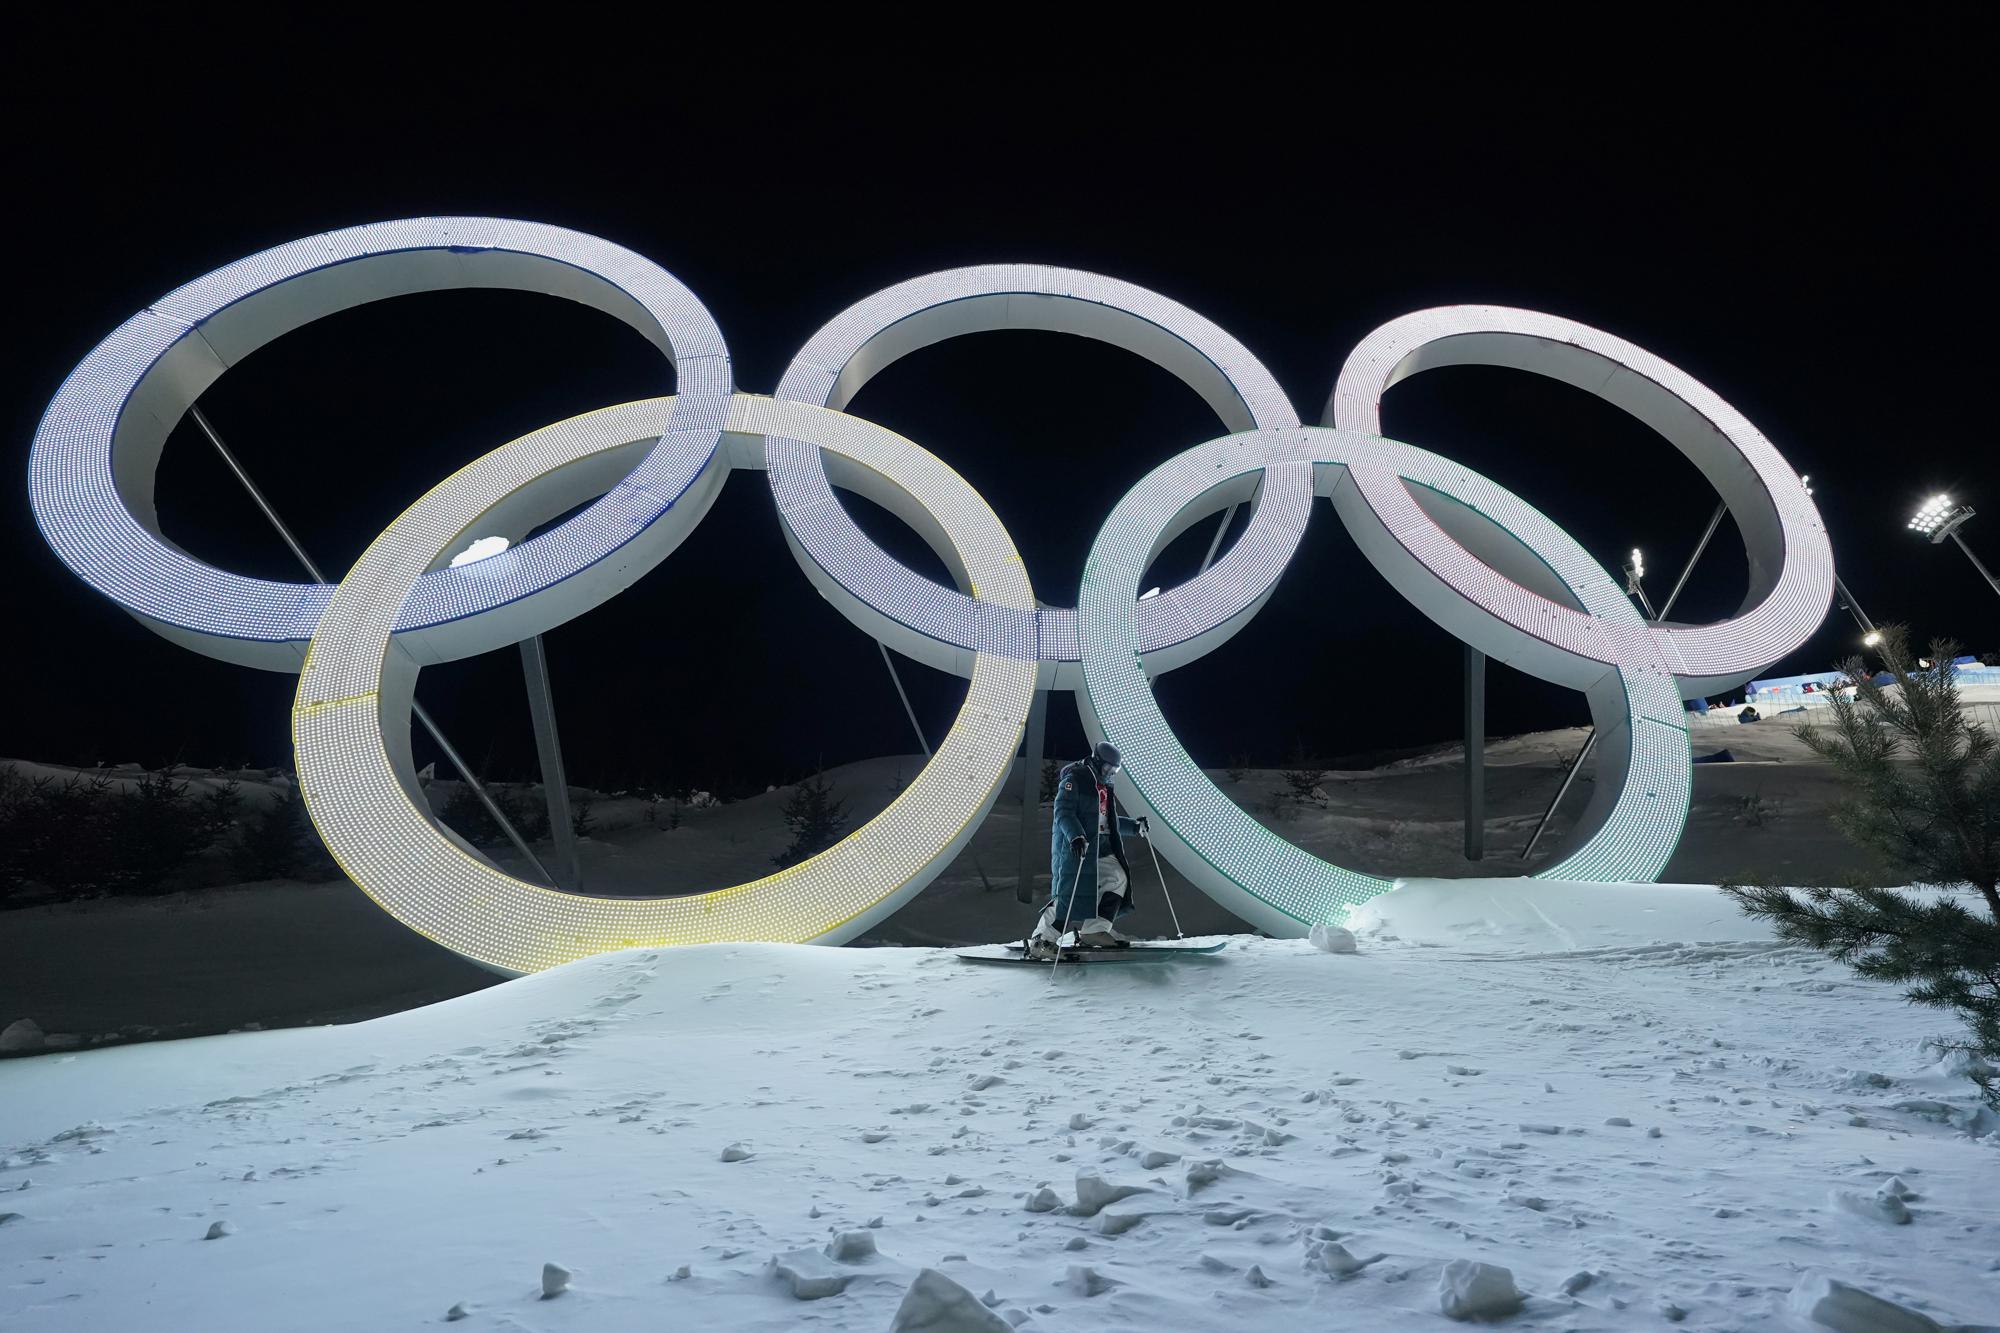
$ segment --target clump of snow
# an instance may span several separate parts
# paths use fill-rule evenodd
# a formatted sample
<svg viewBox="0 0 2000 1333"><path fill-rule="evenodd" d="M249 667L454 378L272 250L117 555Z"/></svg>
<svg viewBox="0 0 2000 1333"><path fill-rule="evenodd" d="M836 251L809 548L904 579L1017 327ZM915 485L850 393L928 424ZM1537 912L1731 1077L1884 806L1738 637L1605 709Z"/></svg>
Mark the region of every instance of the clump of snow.
<svg viewBox="0 0 2000 1333"><path fill-rule="evenodd" d="M569 1288L573 1275L570 1270L559 1264L545 1261L541 1271L541 1298L545 1300L552 1299L566 1292Z"/></svg>
<svg viewBox="0 0 2000 1333"><path fill-rule="evenodd" d="M750 1159L754 1154L745 1148L739 1143L732 1143L723 1149L720 1155L720 1160L726 1163L733 1163L740 1162Z"/></svg>
<svg viewBox="0 0 2000 1333"><path fill-rule="evenodd" d="M1513 1313L1520 1306L1524 1298L1517 1288L1511 1271L1505 1267L1461 1259L1448 1262L1441 1271L1438 1282L1438 1301L1441 1312L1455 1320L1498 1318Z"/></svg>
<svg viewBox="0 0 2000 1333"><path fill-rule="evenodd" d="M1094 1266L1070 1265L1060 1285L1072 1293L1086 1298L1099 1296L1124 1284L1101 1273Z"/></svg>
<svg viewBox="0 0 2000 1333"><path fill-rule="evenodd" d="M1809 1271L1801 1276L1789 1296L1790 1311L1809 1323L1841 1333L1938 1333L1940 1325L1929 1317L1818 1272Z"/></svg>
<svg viewBox="0 0 2000 1333"><path fill-rule="evenodd" d="M875 1236L872 1231L866 1229L838 1233L825 1247L823 1253L829 1258L838 1262L849 1263L859 1262L878 1253Z"/></svg>
<svg viewBox="0 0 2000 1333"><path fill-rule="evenodd" d="M769 1265L772 1275L787 1287L794 1298L802 1301L824 1299L842 1294L859 1273L835 1267L820 1250L802 1249L773 1256Z"/></svg>
<svg viewBox="0 0 2000 1333"><path fill-rule="evenodd" d="M1379 1253L1363 1258L1358 1257L1341 1244L1327 1228L1317 1228L1307 1241L1304 1265L1309 1270L1317 1270L1336 1280L1345 1280L1387 1257Z"/></svg>
<svg viewBox="0 0 2000 1333"><path fill-rule="evenodd" d="M1095 1216L1106 1206L1137 1194L1148 1192L1147 1187L1131 1185L1110 1185L1098 1174L1078 1172L1075 1182L1076 1200L1070 1210L1073 1214L1086 1217Z"/></svg>
<svg viewBox="0 0 2000 1333"><path fill-rule="evenodd" d="M466 1303L461 1301L453 1304L447 1311L445 1316L446 1322L455 1322L468 1318L472 1312Z"/></svg>
<svg viewBox="0 0 2000 1333"><path fill-rule="evenodd" d="M1314 948L1327 953L1352 954L1357 953L1357 942L1353 932L1340 926L1322 923L1312 925L1308 940Z"/></svg>
<svg viewBox="0 0 2000 1333"><path fill-rule="evenodd" d="M1052 1188L1044 1186L1029 1196L1025 1205L1027 1211L1035 1213L1045 1213L1052 1212L1062 1207L1062 1199Z"/></svg>
<svg viewBox="0 0 2000 1333"><path fill-rule="evenodd" d="M1904 1202L1897 1194L1879 1189L1872 1192L1836 1188L1829 1192L1830 1202L1839 1210L1859 1216L1898 1225L1908 1225L1912 1220L1912 1216Z"/></svg>
<svg viewBox="0 0 2000 1333"><path fill-rule="evenodd" d="M235 1228L233 1224L226 1220L217 1220L210 1225L203 1239L211 1241L223 1238L234 1234Z"/></svg>
<svg viewBox="0 0 2000 1333"><path fill-rule="evenodd" d="M907 1290L889 1325L889 1333L1010 1333L1016 1325L995 1314L965 1288L935 1269L923 1267Z"/></svg>

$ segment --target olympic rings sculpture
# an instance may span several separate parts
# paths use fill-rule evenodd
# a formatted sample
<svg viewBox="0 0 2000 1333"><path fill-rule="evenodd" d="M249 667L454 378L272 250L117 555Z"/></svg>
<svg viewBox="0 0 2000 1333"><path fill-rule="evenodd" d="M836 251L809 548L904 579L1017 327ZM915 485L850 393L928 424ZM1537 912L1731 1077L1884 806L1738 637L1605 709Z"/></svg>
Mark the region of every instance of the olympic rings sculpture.
<svg viewBox="0 0 2000 1333"><path fill-rule="evenodd" d="M1682 697L1736 686L1805 640L1831 604L1834 566L1824 526L1795 473L1756 427L1688 374L1624 340L1552 315L1479 305L1429 309L1384 324L1353 350L1316 426L1305 426L1268 370L1227 332L1165 297L1100 275L1044 266L982 266L931 274L864 298L806 342L770 398L736 391L721 329L688 289L637 253L557 226L487 218L422 218L343 229L262 251L181 287L126 321L82 360L51 401L32 444L30 496L44 538L77 575L161 635L221 660L300 674L292 724L300 783L317 829L349 877L397 920L487 968L516 975L615 948L746 939L843 943L896 910L953 859L991 808L1019 745L1036 689L1074 690L1087 731L1124 751L1129 804L1151 818L1159 850L1209 895L1266 932L1298 936L1391 886L1290 845L1228 800L1178 744L1154 701L1149 678L1211 652L1257 613L1293 556L1316 496L1326 496L1371 563L1431 619L1494 658L1586 693L1599 734L1600 778L1573 850L1543 876L1612 882L1656 879L1684 829L1692 776ZM788 545L808 578L854 625L905 655L970 679L966 700L930 763L885 810L827 851L779 873L709 893L612 899L562 892L511 877L431 817L410 756L409 713L420 668L517 643L601 604L665 559L703 517L731 470L764 470ZM208 385L256 348L324 314L400 294L465 286L539 291L603 309L648 337L670 364L675 392L554 423L492 451L439 484L382 532L337 587L254 579L206 566L163 539L151 498L167 435ZM1117 504L1087 557L1078 608L1042 607L1009 535L977 492L923 447L841 410L871 376L908 352L963 333L1002 328L1065 331L1119 345L1169 370L1203 397L1230 433L1164 461ZM1712 625L1651 624L1570 535L1499 485L1430 452L1378 436L1380 396L1409 374L1451 363L1506 365L1571 382L1645 421L1688 456L1716 487L1744 534L1752 585L1740 614ZM1251 505L1246 529L1223 556L1186 584L1140 600L1141 578L1164 546L1193 523L1236 504ZM860 531L834 488L865 494L912 524L953 575L950 588L901 566ZM453 567L450 559L484 534L516 541L502 554Z"/></svg>

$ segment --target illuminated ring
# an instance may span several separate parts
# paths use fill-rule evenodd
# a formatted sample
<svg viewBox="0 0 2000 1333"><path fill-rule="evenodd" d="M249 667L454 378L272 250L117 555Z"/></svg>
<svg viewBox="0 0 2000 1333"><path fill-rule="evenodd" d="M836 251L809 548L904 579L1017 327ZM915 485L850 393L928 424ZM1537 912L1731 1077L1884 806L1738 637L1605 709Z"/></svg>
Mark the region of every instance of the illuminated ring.
<svg viewBox="0 0 2000 1333"><path fill-rule="evenodd" d="M1235 338L1184 306L1132 284L1083 271L1036 265L990 265L934 273L879 291L839 314L806 343L785 373L775 396L842 409L877 372L912 351L963 334L1002 329L1031 329L1071 333L1111 343L1162 367L1195 390L1231 430L1296 427L1296 410L1266 368ZM912 658L963 676L978 651L1066 665L1045 674L1044 687L1076 688L1080 649L1074 608L997 608L947 560L959 588L948 588L899 564L880 550L840 506L818 451L805 447L772 453L769 480L791 545L807 573L842 613L866 632ZM1241 569L1226 560L1138 607L1139 643L1156 673L1195 660L1225 640L1260 608L1275 582L1245 582ZM1305 516L1260 503L1251 477L1212 499L1216 509L1244 500L1253 504L1246 531L1237 544L1296 544ZM922 531L922 516L891 505Z"/></svg>
<svg viewBox="0 0 2000 1333"><path fill-rule="evenodd" d="M255 254L184 285L125 322L87 355L55 394L36 432L30 466L31 505L47 542L78 576L160 634L215 658L293 672L333 589L233 575L196 560L162 538L153 503L154 474L166 439L187 409L227 368L288 331L334 312L395 295L448 288L497 287L548 293L601 309L638 330L674 363L677 385L674 458L716 449L733 384L726 348L713 318L683 285L644 257L593 236L537 223L447 216L384 222L308 237ZM680 484L667 460L619 455L526 489L493 515L492 534L517 537L595 495L596 503L511 552L507 579L442 567L422 573L397 625L411 650L434 662L507 646L565 619L578 602L625 587L665 554L653 525L668 509Z"/></svg>
<svg viewBox="0 0 2000 1333"><path fill-rule="evenodd" d="M1324 412L1325 423L1364 433L1379 432L1382 393L1402 379L1436 366L1473 364L1515 367L1570 383L1644 421L1680 449L1715 487L1744 535L1750 573L1749 593L1739 615L1714 624L1649 626L1638 632L1655 641L1688 698L1734 688L1804 641L1823 619L1833 594L1833 557L1823 522L1795 472L1745 417L1695 378L1639 346L1574 321L1527 310L1472 305L1436 308L1401 317L1376 329L1349 354ZM1387 469L1356 469L1356 502L1341 509L1352 531L1364 526L1363 513L1393 536L1439 580L1534 641L1521 651L1541 665L1509 660L1548 679L1570 682L1597 674L1597 664L1638 660L1636 646L1565 601L1512 586L1424 513L1409 491ZM1560 571L1564 579L1608 576L1590 562Z"/></svg>
<svg viewBox="0 0 2000 1333"><path fill-rule="evenodd" d="M1156 469L1122 499L1097 536L1086 564L1080 598L1084 686L1077 696L1088 735L1120 748L1126 778L1119 793L1134 813L1151 816L1154 843L1190 880L1231 911L1273 935L1301 935L1315 922L1340 922L1347 910L1390 888L1393 881L1346 870L1310 854L1261 825L1223 794L1182 748L1159 710L1137 648L1134 607L1140 580L1184 513L1215 489L1262 472L1267 496L1302 507L1315 492L1339 500L1365 469L1392 475L1431 495L1433 509L1460 511L1453 522L1513 573L1539 565L1543 585L1587 567L1595 573L1567 585L1581 610L1631 646L1633 658L1585 683L1599 738L1597 795L1579 827L1588 834L1578 848L1540 877L1608 881L1655 879L1679 843L1691 789L1690 747L1679 693L1636 608L1567 533L1510 492L1453 462L1412 446L1346 431L1302 428L1232 436L1187 450ZM1364 552L1394 586L1448 631L1470 641L1481 635L1478 608L1390 542L1362 542ZM1266 566L1282 570L1292 550L1261 551Z"/></svg>
<svg viewBox="0 0 2000 1333"><path fill-rule="evenodd" d="M597 411L544 428L487 454L432 490L376 539L336 590L317 624L292 713L299 780L315 825L348 876L398 921L454 951L500 973L526 973L618 948L738 940L840 943L862 932L921 890L962 848L991 807L1020 742L1037 671L1034 662L981 653L973 664L966 700L931 761L883 812L825 852L763 879L706 893L660 898L605 898L552 890L507 875L438 827L425 813L409 749L410 705L419 665L392 633L423 572L454 545L488 528L491 514L543 478L625 451L664 432L679 409L672 399L655 399ZM748 458L808 441L842 463L912 493L950 489L953 474L933 457L881 427L825 409L737 395L725 421ZM991 510L961 480L934 521L985 598L1016 609L1034 606L1023 566ZM701 518L725 474L701 440L669 433L648 457L667 475L686 480L660 524L669 551ZM462 567L481 572L512 553Z"/></svg>

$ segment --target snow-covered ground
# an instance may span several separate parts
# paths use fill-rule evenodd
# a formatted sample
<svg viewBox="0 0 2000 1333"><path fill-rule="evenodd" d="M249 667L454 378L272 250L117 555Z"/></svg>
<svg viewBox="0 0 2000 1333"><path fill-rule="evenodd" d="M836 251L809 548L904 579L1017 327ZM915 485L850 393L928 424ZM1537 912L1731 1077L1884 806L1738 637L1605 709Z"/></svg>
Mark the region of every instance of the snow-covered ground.
<svg viewBox="0 0 2000 1333"><path fill-rule="evenodd" d="M1964 1077L1930 1064L1919 1043L1951 1022L1812 955L1774 944L1709 888L1414 882L1368 909L1357 955L1244 936L1212 959L1050 971L966 965L945 951L740 945L617 953L371 1022L44 1055L0 1064L0 1329L376 1330L437 1324L457 1305L472 1329L887 1329L921 1269L933 1268L1027 1329L1444 1328L1439 1279L1457 1260L1504 1266L1527 1298L1508 1326L1539 1329L1800 1328L1790 1292L1827 1276L1949 1323L2000 1319L2000 1139ZM545 1263L569 1270L568 1290L543 1300ZM1878 1313L1838 1328L1897 1330Z"/></svg>

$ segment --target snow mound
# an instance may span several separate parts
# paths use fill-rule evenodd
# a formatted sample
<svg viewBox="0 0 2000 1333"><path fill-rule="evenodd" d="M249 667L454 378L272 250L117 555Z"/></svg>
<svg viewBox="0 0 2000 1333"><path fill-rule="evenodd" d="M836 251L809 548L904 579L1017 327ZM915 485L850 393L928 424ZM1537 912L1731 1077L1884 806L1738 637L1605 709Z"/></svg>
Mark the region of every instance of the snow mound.
<svg viewBox="0 0 2000 1333"><path fill-rule="evenodd" d="M1128 1329L1226 1333L1323 1326L1420 1333L1459 1311L1524 1329L1781 1328L1875 1308L1831 1288L1793 1299L1802 1267L1944 1327L1990 1308L1996 1136L1978 1133L1970 1081L1922 1050L1939 1019L1803 951L1717 947L1701 891L1667 893L1643 944L1605 943L1561 897L1515 886L1517 916L1484 903L1477 917L1512 924L1465 947L1466 907L1427 907L1406 885L1357 960L1331 960L1305 940L1238 939L1215 964L1024 972L967 966L947 951L731 944L610 954L374 1022L30 1056L0 1062L0 1325L54 1333L149 1328L315 1333L439 1323L455 1308L469 1327L795 1330ZM553 1255L582 1275L546 1304L534 1271ZM1418 944L1429 911L1450 947ZM1829 1205L1830 1191L1852 1195L1874 1214ZM1563 947L1529 903L1578 939Z"/></svg>
<svg viewBox="0 0 2000 1333"><path fill-rule="evenodd" d="M1013 1325L987 1308L969 1291L934 1269L924 1268L907 1291L889 1326L889 1333L1012 1333Z"/></svg>
<svg viewBox="0 0 2000 1333"><path fill-rule="evenodd" d="M1789 1297L1790 1310L1806 1322L1842 1333L1938 1333L1940 1325L1931 1318L1821 1274L1811 1271L1802 1276Z"/></svg>
<svg viewBox="0 0 2000 1333"><path fill-rule="evenodd" d="M1714 886L1673 884L1602 884L1520 878L1495 879L1399 879L1388 892L1351 911L1346 924L1359 935L1387 935L1407 942L1462 947L1528 949L1568 952L1669 943L1681 945L1776 945L1768 925L1747 917Z"/></svg>

